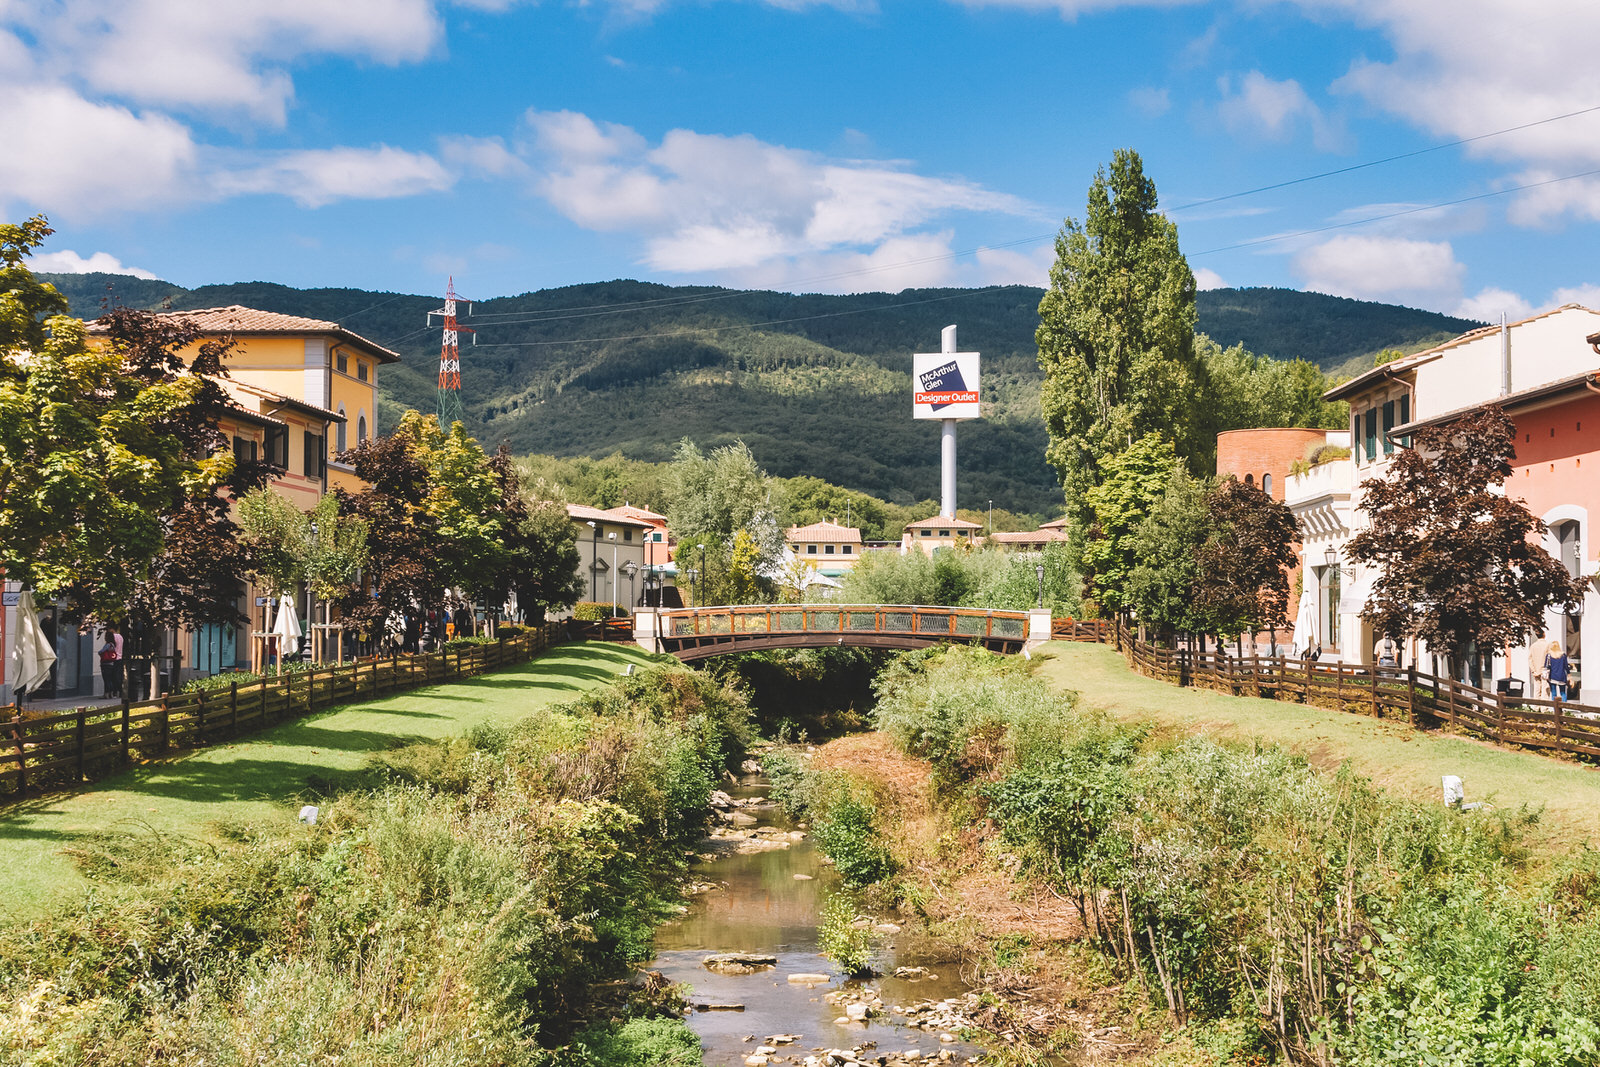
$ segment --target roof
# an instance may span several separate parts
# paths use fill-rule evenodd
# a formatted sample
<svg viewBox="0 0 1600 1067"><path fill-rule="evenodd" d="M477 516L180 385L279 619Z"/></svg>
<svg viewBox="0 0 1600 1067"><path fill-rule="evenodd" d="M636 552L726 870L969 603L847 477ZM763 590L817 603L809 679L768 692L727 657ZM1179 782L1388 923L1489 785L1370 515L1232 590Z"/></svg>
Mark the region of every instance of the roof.
<svg viewBox="0 0 1600 1067"><path fill-rule="evenodd" d="M1567 393L1585 391L1586 382L1600 387L1600 369L1592 371L1587 371L1561 379L1411 422L1388 431L1390 438L1409 435L1419 429L1447 424L1470 413L1495 404L1509 411L1527 408Z"/></svg>
<svg viewBox="0 0 1600 1067"><path fill-rule="evenodd" d="M1501 325L1489 325L1462 334L1437 346L1380 365L1326 391L1322 399L1329 401L1345 399L1363 391L1380 380L1394 377L1397 372L1407 371L1440 358L1450 350L1501 332ZM1506 323L1504 328L1510 329L1570 310L1584 311L1593 314L1600 314L1580 304L1568 303L1513 322Z"/></svg>
<svg viewBox="0 0 1600 1067"><path fill-rule="evenodd" d="M647 529L652 528L652 524L617 514L613 511L604 510L585 505L567 504L566 509L570 518L575 521L603 523Z"/></svg>
<svg viewBox="0 0 1600 1067"><path fill-rule="evenodd" d="M1070 524L1071 520L1067 517L1063 516L1061 518L1041 524L1041 529L1050 530L1065 530Z"/></svg>
<svg viewBox="0 0 1600 1067"><path fill-rule="evenodd" d="M348 422L346 416L337 412L230 378L217 378L230 392L241 393L259 398L269 403L311 415L323 421L342 423Z"/></svg>
<svg viewBox="0 0 1600 1067"><path fill-rule="evenodd" d="M612 515L645 520L650 522L654 525L665 525L667 521L667 516L639 507L624 503L626 504L606 510Z"/></svg>
<svg viewBox="0 0 1600 1067"><path fill-rule="evenodd" d="M862 539L859 528L843 526L829 521L820 521L805 526L789 528L786 532L786 538L792 542L845 543L860 543Z"/></svg>
<svg viewBox="0 0 1600 1067"><path fill-rule="evenodd" d="M1030 543L1040 542L1063 541L1067 540L1067 535L1061 531L1042 527L1038 530L1031 531L996 532L989 535L986 540L1001 544Z"/></svg>
<svg viewBox="0 0 1600 1067"><path fill-rule="evenodd" d="M184 319L205 333L264 336L269 335L318 333L332 335L363 349L382 363L396 363L402 359L399 354L341 326L336 322L251 309L240 305L231 305L222 307L159 313L164 317Z"/></svg>
<svg viewBox="0 0 1600 1067"><path fill-rule="evenodd" d="M949 516L935 516L930 518L906 524L905 529L922 528L941 528L961 530L979 530L983 528L981 524Z"/></svg>

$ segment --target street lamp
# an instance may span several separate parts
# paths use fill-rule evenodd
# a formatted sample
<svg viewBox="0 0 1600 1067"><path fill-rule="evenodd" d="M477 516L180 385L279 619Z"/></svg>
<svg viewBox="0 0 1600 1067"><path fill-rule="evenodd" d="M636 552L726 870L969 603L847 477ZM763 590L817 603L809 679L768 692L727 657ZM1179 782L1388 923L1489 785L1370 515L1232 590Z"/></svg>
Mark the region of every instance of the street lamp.
<svg viewBox="0 0 1600 1067"><path fill-rule="evenodd" d="M1044 565L1041 563L1036 565L1036 572L1038 580L1038 607L1042 609L1044 606L1044 574L1045 570Z"/></svg>
<svg viewBox="0 0 1600 1067"><path fill-rule="evenodd" d="M615 580L617 555L616 532L607 533L607 538L612 542L613 550L613 565L608 580L611 587L612 597L612 618L616 618L617 613L616 590L616 584Z"/></svg>
<svg viewBox="0 0 1600 1067"><path fill-rule="evenodd" d="M1331 568L1335 565L1338 559L1338 554L1336 548L1330 544L1325 550L1324 557L1326 565Z"/></svg>
<svg viewBox="0 0 1600 1067"><path fill-rule="evenodd" d="M630 608L636 606L634 598L635 578L640 568L636 561L631 560L622 566L623 572L629 577L630 583Z"/></svg>
<svg viewBox="0 0 1600 1067"><path fill-rule="evenodd" d="M587 524L593 532L594 545L591 554L591 574L592 578L591 589L591 601L597 601L598 597L597 591L598 573L597 565L598 559L598 544L601 530L594 521L588 521Z"/></svg>
<svg viewBox="0 0 1600 1067"><path fill-rule="evenodd" d="M655 607L661 607L660 589L663 581L653 573L649 573L644 580L644 585L646 592L646 605L649 606L654 592Z"/></svg>

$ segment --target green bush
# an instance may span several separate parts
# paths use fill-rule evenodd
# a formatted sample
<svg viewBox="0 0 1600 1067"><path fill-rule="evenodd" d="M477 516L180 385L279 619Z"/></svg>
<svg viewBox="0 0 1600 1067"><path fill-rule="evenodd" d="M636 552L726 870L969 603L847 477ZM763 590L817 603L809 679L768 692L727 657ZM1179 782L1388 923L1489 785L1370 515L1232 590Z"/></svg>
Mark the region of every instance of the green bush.
<svg viewBox="0 0 1600 1067"><path fill-rule="evenodd" d="M628 606L620 603L614 605L609 602L580 601L572 607L572 618L579 621L601 622L614 617L627 617L630 613Z"/></svg>
<svg viewBox="0 0 1600 1067"><path fill-rule="evenodd" d="M661 1018L634 1018L620 1025L609 1023L596 1026L578 1035L574 1046L583 1056L583 1067L696 1067L703 1063L700 1039L681 1019Z"/></svg>

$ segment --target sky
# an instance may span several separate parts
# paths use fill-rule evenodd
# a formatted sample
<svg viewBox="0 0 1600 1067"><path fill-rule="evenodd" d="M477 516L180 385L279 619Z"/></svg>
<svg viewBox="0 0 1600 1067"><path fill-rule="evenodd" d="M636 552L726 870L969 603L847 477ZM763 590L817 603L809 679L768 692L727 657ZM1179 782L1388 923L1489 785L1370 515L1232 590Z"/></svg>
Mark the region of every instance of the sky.
<svg viewBox="0 0 1600 1067"><path fill-rule="evenodd" d="M1600 5L1591 0L1142 0L336 0L0 0L0 220L45 213L57 232L32 262L38 270L131 272L190 286L237 280L439 294L452 274L459 293L477 299L613 278L815 292L896 291L909 287L1045 284L1062 220L1082 216L1087 188L1119 147L1139 151L1201 286L1278 286L1402 304L1492 321L1578 300L1600 308L1600 63Z"/></svg>

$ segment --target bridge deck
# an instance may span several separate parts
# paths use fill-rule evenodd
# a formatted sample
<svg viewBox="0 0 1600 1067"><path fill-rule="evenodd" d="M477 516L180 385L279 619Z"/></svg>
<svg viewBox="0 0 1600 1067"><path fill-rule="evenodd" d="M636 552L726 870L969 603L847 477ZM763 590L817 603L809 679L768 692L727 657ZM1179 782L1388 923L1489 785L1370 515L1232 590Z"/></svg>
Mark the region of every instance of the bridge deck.
<svg viewBox="0 0 1600 1067"><path fill-rule="evenodd" d="M659 615L658 649L686 661L741 651L835 646L906 649L953 641L980 644L997 652L1020 653L1029 638L1028 612L933 606L867 605L750 605L665 611Z"/></svg>

